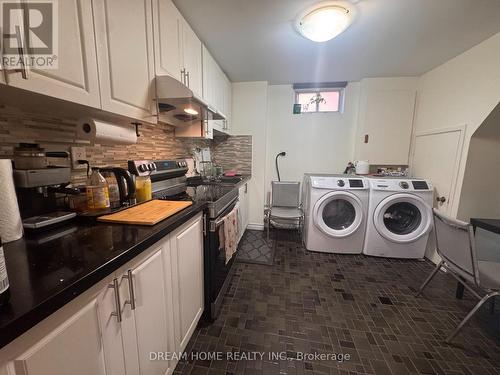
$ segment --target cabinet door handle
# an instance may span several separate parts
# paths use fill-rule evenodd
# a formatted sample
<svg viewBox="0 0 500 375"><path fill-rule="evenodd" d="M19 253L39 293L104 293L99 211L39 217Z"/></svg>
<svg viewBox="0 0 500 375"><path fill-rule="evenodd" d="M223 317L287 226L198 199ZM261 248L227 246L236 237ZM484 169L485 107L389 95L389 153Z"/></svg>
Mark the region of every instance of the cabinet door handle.
<svg viewBox="0 0 500 375"><path fill-rule="evenodd" d="M186 84L186 69L184 68L182 69L181 70L181 81L185 86Z"/></svg>
<svg viewBox="0 0 500 375"><path fill-rule="evenodd" d="M204 120L205 134L208 135L209 135L209 124L208 120Z"/></svg>
<svg viewBox="0 0 500 375"><path fill-rule="evenodd" d="M128 270L126 275L123 275L122 279L126 279L128 280L129 292L130 299L125 301L125 304L130 304L131 308L131 310L135 310L136 306L135 297L135 293L133 279L132 271Z"/></svg>
<svg viewBox="0 0 500 375"><path fill-rule="evenodd" d="M203 235L206 236L207 234L207 230L206 226L207 224L206 215L203 215L202 220L203 231Z"/></svg>
<svg viewBox="0 0 500 375"><path fill-rule="evenodd" d="M245 193L249 192L248 191L248 185L249 184L245 183Z"/></svg>
<svg viewBox="0 0 500 375"><path fill-rule="evenodd" d="M108 285L108 288L114 289L115 305L116 311L111 313L111 316L115 316L118 323L121 323L122 321L121 303L120 301L119 288L118 279L114 278L112 283Z"/></svg>
<svg viewBox="0 0 500 375"><path fill-rule="evenodd" d="M16 32L16 36L18 47L18 51L20 58L20 62L22 67L20 71L23 79L27 80L28 78L28 72L26 68L24 56L24 42L21 33L21 32L19 25L15 26Z"/></svg>
<svg viewBox="0 0 500 375"><path fill-rule="evenodd" d="M186 72L187 83L188 89L190 86L190 75L189 71Z"/></svg>

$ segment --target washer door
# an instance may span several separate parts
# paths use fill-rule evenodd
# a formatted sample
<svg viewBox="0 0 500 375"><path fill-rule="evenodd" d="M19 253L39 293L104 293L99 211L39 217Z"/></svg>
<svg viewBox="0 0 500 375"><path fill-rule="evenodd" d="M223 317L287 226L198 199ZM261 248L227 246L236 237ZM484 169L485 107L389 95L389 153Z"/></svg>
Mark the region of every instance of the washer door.
<svg viewBox="0 0 500 375"><path fill-rule="evenodd" d="M381 236L393 242L400 243L406 243L413 242L425 235L430 231L432 224L432 210L424 200L417 196L409 194L395 194L386 198L376 207L373 218L375 227Z"/></svg>
<svg viewBox="0 0 500 375"><path fill-rule="evenodd" d="M354 233L361 225L363 218L362 204L359 198L348 192L337 191L326 194L317 201L313 209L313 216L314 224L324 233L332 237L340 238L348 236Z"/></svg>

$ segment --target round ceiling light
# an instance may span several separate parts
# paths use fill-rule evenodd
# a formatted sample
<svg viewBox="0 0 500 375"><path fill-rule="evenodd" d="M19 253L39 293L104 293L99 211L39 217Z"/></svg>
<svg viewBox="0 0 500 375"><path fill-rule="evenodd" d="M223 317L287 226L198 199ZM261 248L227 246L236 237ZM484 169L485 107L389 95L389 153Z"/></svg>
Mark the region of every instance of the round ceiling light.
<svg viewBox="0 0 500 375"><path fill-rule="evenodd" d="M324 42L332 39L341 33L350 26L354 18L354 9L351 4L347 5L346 2L332 1L319 3L300 14L296 21L296 28L301 35L315 42Z"/></svg>

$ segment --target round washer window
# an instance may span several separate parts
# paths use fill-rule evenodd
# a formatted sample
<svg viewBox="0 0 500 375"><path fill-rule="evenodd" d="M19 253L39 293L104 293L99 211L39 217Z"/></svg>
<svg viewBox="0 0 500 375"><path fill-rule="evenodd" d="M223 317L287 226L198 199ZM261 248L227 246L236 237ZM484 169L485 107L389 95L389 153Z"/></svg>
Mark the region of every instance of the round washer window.
<svg viewBox="0 0 500 375"><path fill-rule="evenodd" d="M334 199L327 203L324 207L322 213L322 218L325 224L329 227L335 230L343 230L349 228L355 222L356 216L356 211L354 207L351 203L346 200L342 199Z"/></svg>
<svg viewBox="0 0 500 375"><path fill-rule="evenodd" d="M391 232L398 235L406 235L412 233L418 229L422 221L422 216L418 207L411 203L407 202L398 202L389 206L385 211L383 218L384 223L387 229Z"/></svg>

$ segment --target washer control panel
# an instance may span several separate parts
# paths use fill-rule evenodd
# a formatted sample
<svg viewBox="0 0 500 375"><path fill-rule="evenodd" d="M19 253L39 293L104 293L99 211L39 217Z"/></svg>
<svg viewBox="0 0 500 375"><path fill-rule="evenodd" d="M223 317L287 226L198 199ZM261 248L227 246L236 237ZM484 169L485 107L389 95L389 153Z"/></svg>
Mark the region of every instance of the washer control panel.
<svg viewBox="0 0 500 375"><path fill-rule="evenodd" d="M346 176L338 175L340 176L311 176L311 187L319 189L344 190L365 190L369 188L368 183L365 179L361 178L353 178Z"/></svg>

